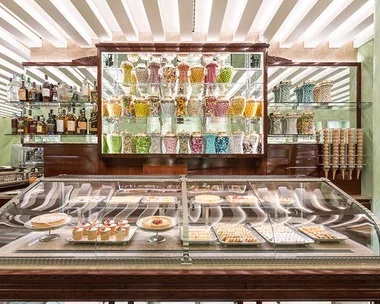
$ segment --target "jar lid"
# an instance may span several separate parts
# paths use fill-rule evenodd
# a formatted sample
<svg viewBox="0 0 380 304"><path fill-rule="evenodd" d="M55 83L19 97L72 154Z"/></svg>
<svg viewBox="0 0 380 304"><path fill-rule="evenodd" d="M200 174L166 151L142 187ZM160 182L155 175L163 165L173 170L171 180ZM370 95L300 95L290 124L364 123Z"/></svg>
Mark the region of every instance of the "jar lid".
<svg viewBox="0 0 380 304"><path fill-rule="evenodd" d="M189 136L190 134L189 133L185 131L182 131L177 134L177 135L181 137Z"/></svg>
<svg viewBox="0 0 380 304"><path fill-rule="evenodd" d="M149 135L154 136L161 136L161 133L156 131L151 132Z"/></svg>
<svg viewBox="0 0 380 304"><path fill-rule="evenodd" d="M225 137L229 135L225 132L218 132L217 135L219 137Z"/></svg>
<svg viewBox="0 0 380 304"><path fill-rule="evenodd" d="M285 79L281 81L280 84L291 84L291 80L287 79Z"/></svg>
<svg viewBox="0 0 380 304"><path fill-rule="evenodd" d="M124 61L122 62L120 67L122 68L126 67L131 68L133 68L133 66L132 62L128 61Z"/></svg>
<svg viewBox="0 0 380 304"><path fill-rule="evenodd" d="M148 101L143 98L136 98L135 103L148 103L146 102Z"/></svg>
<svg viewBox="0 0 380 304"><path fill-rule="evenodd" d="M194 132L190 135L193 137L201 137L202 135L202 133L198 132Z"/></svg>
<svg viewBox="0 0 380 304"><path fill-rule="evenodd" d="M312 80L307 80L303 82L305 83L303 84L314 84L315 86L315 82Z"/></svg>
<svg viewBox="0 0 380 304"><path fill-rule="evenodd" d="M167 132L165 135L165 137L176 137L176 134L172 132Z"/></svg>
<svg viewBox="0 0 380 304"><path fill-rule="evenodd" d="M147 133L141 132L137 134L136 133L136 137L146 137L147 135Z"/></svg>
<svg viewBox="0 0 380 304"><path fill-rule="evenodd" d="M239 135L244 134L244 132L242 131L237 130L239 131L235 131L234 130L233 135Z"/></svg>
<svg viewBox="0 0 380 304"><path fill-rule="evenodd" d="M137 69L140 70L147 70L146 64L144 63L140 63L135 67L136 71Z"/></svg>
<svg viewBox="0 0 380 304"><path fill-rule="evenodd" d="M194 65L193 68L192 66L190 70L196 69L200 69L204 70L204 67L201 65L199 64Z"/></svg>
<svg viewBox="0 0 380 304"><path fill-rule="evenodd" d="M325 80L321 82L320 81L320 85L329 85L333 83L333 81L329 80Z"/></svg>

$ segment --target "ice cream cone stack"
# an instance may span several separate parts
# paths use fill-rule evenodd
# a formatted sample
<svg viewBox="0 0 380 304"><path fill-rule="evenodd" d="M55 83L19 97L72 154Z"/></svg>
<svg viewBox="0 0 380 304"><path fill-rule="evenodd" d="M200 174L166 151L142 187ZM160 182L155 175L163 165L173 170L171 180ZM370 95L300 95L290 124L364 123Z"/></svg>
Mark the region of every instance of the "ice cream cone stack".
<svg viewBox="0 0 380 304"><path fill-rule="evenodd" d="M363 153L364 149L363 140L363 129L357 129L357 159L356 163L357 167L357 179L361 178L360 177L360 175L363 165Z"/></svg>
<svg viewBox="0 0 380 304"><path fill-rule="evenodd" d="M338 170L339 166L339 150L340 134L340 130L338 129L333 129L332 132L332 165L333 171L332 169L333 175L333 180L335 179L337 170Z"/></svg>
<svg viewBox="0 0 380 304"><path fill-rule="evenodd" d="M353 170L355 167L355 133L356 133L354 129L349 129L348 132L348 158L349 176L350 181L352 178L352 174Z"/></svg>
<svg viewBox="0 0 380 304"><path fill-rule="evenodd" d="M330 152L329 135L329 131L328 129L324 129L323 132L323 139L322 158L323 166L325 174L325 178L328 178L328 176L330 168Z"/></svg>

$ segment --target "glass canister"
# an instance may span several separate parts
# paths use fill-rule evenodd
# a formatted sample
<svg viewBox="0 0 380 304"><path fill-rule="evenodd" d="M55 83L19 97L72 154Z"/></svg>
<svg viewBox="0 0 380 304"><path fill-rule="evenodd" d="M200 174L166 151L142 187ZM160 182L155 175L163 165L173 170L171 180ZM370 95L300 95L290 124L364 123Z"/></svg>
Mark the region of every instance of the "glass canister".
<svg viewBox="0 0 380 304"><path fill-rule="evenodd" d="M165 153L168 154L174 154L176 153L177 141L177 137L175 133L169 132L165 134L164 139Z"/></svg>
<svg viewBox="0 0 380 304"><path fill-rule="evenodd" d="M200 65L199 65L192 67L190 70L190 82L193 83L201 83L204 81L205 71L204 67Z"/></svg>
<svg viewBox="0 0 380 304"><path fill-rule="evenodd" d="M245 110L246 104L246 98L241 96L236 96L231 99L230 107L231 109L231 116L243 116Z"/></svg>
<svg viewBox="0 0 380 304"><path fill-rule="evenodd" d="M111 133L107 134L107 144L109 152L110 153L121 153L122 149L122 138L120 134L121 133L114 132L116 133Z"/></svg>
<svg viewBox="0 0 380 304"><path fill-rule="evenodd" d="M147 84L149 80L149 70L144 63L140 63L135 69L136 78L138 83L141 84Z"/></svg>
<svg viewBox="0 0 380 304"><path fill-rule="evenodd" d="M234 70L232 66L226 65L225 65L221 67L220 68L218 76L218 82L223 83L231 83L233 78L233 74Z"/></svg>
<svg viewBox="0 0 380 304"><path fill-rule="evenodd" d="M162 116L165 117L172 117L175 115L176 111L176 107L174 99L170 96L165 96L161 101L161 108Z"/></svg>
<svg viewBox="0 0 380 304"><path fill-rule="evenodd" d="M229 106L229 100L224 96L219 96L216 101L214 112L215 116L218 117L227 117Z"/></svg>
<svg viewBox="0 0 380 304"><path fill-rule="evenodd" d="M303 87L301 86L297 86L294 90L294 92L296 96L297 103L301 103L305 102L303 100Z"/></svg>
<svg viewBox="0 0 380 304"><path fill-rule="evenodd" d="M312 112L305 112L298 118L297 125L298 134L303 135L313 135L314 133L314 124L313 126L314 113Z"/></svg>
<svg viewBox="0 0 380 304"><path fill-rule="evenodd" d="M272 113L269 115L270 123L270 134L276 135L280 135L284 133L283 126L283 121L284 117L282 113L280 112L274 112L276 113Z"/></svg>
<svg viewBox="0 0 380 304"><path fill-rule="evenodd" d="M123 61L120 66L123 71L123 85L126 86L130 85L131 83L131 79L133 67L133 64L129 61Z"/></svg>
<svg viewBox="0 0 380 304"><path fill-rule="evenodd" d="M186 96L184 95L179 95L175 97L176 105L176 116L179 117L185 117L186 115L187 102L188 100Z"/></svg>
<svg viewBox="0 0 380 304"><path fill-rule="evenodd" d="M114 117L118 117L123 115L123 107L121 101L115 97L113 97L108 101L107 105L107 109L110 117L111 116Z"/></svg>
<svg viewBox="0 0 380 304"><path fill-rule="evenodd" d="M125 131L121 133L122 135L123 153L126 153L131 154L132 152L133 136L134 135L130 132Z"/></svg>
<svg viewBox="0 0 380 304"><path fill-rule="evenodd" d="M291 86L292 84L290 80L284 80L280 82L279 86L279 90L280 98L279 96L280 102L284 103L288 103L291 101L290 96L290 92Z"/></svg>
<svg viewBox="0 0 380 304"><path fill-rule="evenodd" d="M160 133L152 133L150 134L151 142L150 151L148 151L152 154L161 154L162 152L162 137Z"/></svg>
<svg viewBox="0 0 380 304"><path fill-rule="evenodd" d="M201 99L197 97L191 97L188 102L187 109L188 115L192 117L198 117L203 116L203 103Z"/></svg>
<svg viewBox="0 0 380 304"><path fill-rule="evenodd" d="M259 135L255 133L249 133L251 134L247 134L244 136L243 145L243 153L246 154L257 154L257 148L259 141Z"/></svg>
<svg viewBox="0 0 380 304"><path fill-rule="evenodd" d="M247 117L261 117L262 115L262 101L260 100L256 100L253 98L248 98L246 102L246 108L245 106L244 116Z"/></svg>
<svg viewBox="0 0 380 304"><path fill-rule="evenodd" d="M313 103L313 90L315 86L315 83L311 81L307 81L302 85L303 91L303 102L306 103Z"/></svg>
<svg viewBox="0 0 380 304"><path fill-rule="evenodd" d="M149 82L152 83L156 84L160 82L160 77L159 72L161 67L160 63L155 61L151 61L148 65L149 73Z"/></svg>
<svg viewBox="0 0 380 304"><path fill-rule="evenodd" d="M218 132L216 137L215 144L216 153L219 154L225 154L228 152L229 142L229 137L227 133L223 132Z"/></svg>
<svg viewBox="0 0 380 304"><path fill-rule="evenodd" d="M180 62L177 67L178 71L178 81L181 83L188 83L188 74L190 67L187 63L183 62Z"/></svg>
<svg viewBox="0 0 380 304"><path fill-rule="evenodd" d="M286 123L285 124L285 132L283 133L290 135L294 135L298 134L297 127L297 122L299 117L300 117L298 113L294 112L290 112L286 114L285 119Z"/></svg>
<svg viewBox="0 0 380 304"><path fill-rule="evenodd" d="M320 99L317 101L314 102L328 103L332 102L331 95L331 91L333 86L333 82L328 80L324 80L326 81L321 82L319 86L320 88Z"/></svg>
<svg viewBox="0 0 380 304"><path fill-rule="evenodd" d="M149 109L147 101L143 98L136 98L134 103L135 107L135 113L136 117L145 117L149 116Z"/></svg>
<svg viewBox="0 0 380 304"><path fill-rule="evenodd" d="M176 69L172 64L168 64L164 66L162 70L163 74L163 78L164 82L169 83L175 83L176 81Z"/></svg>
<svg viewBox="0 0 380 304"><path fill-rule="evenodd" d="M150 150L151 144L151 139L149 135L145 133L140 133L135 136L136 149L136 153L139 154L148 154Z"/></svg>
<svg viewBox="0 0 380 304"><path fill-rule="evenodd" d="M274 96L274 103L279 103L281 102L280 97L280 91L278 86L274 86L273 90Z"/></svg>
<svg viewBox="0 0 380 304"><path fill-rule="evenodd" d="M132 106L134 98L134 96L132 95L123 95L121 98L122 103L123 107L123 115L127 117L132 117Z"/></svg>
<svg viewBox="0 0 380 304"><path fill-rule="evenodd" d="M216 133L214 132L208 132L204 134L204 141L205 149L204 153L207 154L216 154Z"/></svg>
<svg viewBox="0 0 380 304"><path fill-rule="evenodd" d="M149 109L149 115L153 117L157 117L160 115L161 111L160 102L160 98L157 96L150 96L147 98Z"/></svg>
<svg viewBox="0 0 380 304"><path fill-rule="evenodd" d="M179 154L188 154L190 153L189 144L190 134L186 132L181 132L177 135L179 142Z"/></svg>
<svg viewBox="0 0 380 304"><path fill-rule="evenodd" d="M192 153L199 154L203 153L203 149L204 141L202 134L199 132L193 132L190 137L190 145Z"/></svg>
<svg viewBox="0 0 380 304"><path fill-rule="evenodd" d="M206 63L207 76L205 82L210 83L216 83L217 73L217 71L218 65L216 61L212 61L207 64Z"/></svg>
<svg viewBox="0 0 380 304"><path fill-rule="evenodd" d="M320 91L321 93L320 86L318 85L316 85L313 90L313 98L314 102L318 103L319 101L320 103Z"/></svg>
<svg viewBox="0 0 380 304"><path fill-rule="evenodd" d="M233 154L243 154L243 148L244 132L238 131L236 132L234 132L231 137L232 139L232 143L231 143L233 148L232 151Z"/></svg>
<svg viewBox="0 0 380 304"><path fill-rule="evenodd" d="M207 117L215 116L215 107L217 98L215 96L211 95L208 95L204 97L204 104L203 102L204 110L204 116Z"/></svg>
<svg viewBox="0 0 380 304"><path fill-rule="evenodd" d="M69 100L69 89L68 85L64 82L62 82L59 86L57 90L57 97L59 102L68 102Z"/></svg>

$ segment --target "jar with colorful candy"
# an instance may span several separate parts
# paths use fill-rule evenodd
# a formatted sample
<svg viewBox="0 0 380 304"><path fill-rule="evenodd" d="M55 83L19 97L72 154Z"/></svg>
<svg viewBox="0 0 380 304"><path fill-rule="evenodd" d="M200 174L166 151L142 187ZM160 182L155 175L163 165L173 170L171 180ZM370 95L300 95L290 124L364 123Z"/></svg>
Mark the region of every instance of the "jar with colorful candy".
<svg viewBox="0 0 380 304"><path fill-rule="evenodd" d="M169 64L168 64L164 66L162 70L163 76L163 78L164 82L169 83L175 83L176 81L176 69L173 65Z"/></svg>
<svg viewBox="0 0 380 304"><path fill-rule="evenodd" d="M215 116L215 109L217 98L213 95L209 94L204 97L204 103L203 101L204 111L204 116L206 117L210 117Z"/></svg>
<svg viewBox="0 0 380 304"><path fill-rule="evenodd" d="M225 66L220 67L219 73L217 79L218 81L216 82L225 83L231 83L233 78L233 74L234 70L232 66L227 65L223 65Z"/></svg>
<svg viewBox="0 0 380 304"><path fill-rule="evenodd" d="M151 143L150 150L149 152L152 154L161 154L162 152L162 137L160 133L151 133L150 135L151 139Z"/></svg>
<svg viewBox="0 0 380 304"><path fill-rule="evenodd" d="M135 113L136 117L145 117L149 116L149 109L147 101L143 98L136 98L135 103L134 101L135 107Z"/></svg>
<svg viewBox="0 0 380 304"><path fill-rule="evenodd" d="M175 115L176 111L176 107L175 102L173 98L169 96L165 96L161 101L161 106L162 116L165 117L172 117Z"/></svg>
<svg viewBox="0 0 380 304"><path fill-rule="evenodd" d="M190 134L186 132L181 132L177 135L179 142L179 154L189 154L190 152L189 148L189 144Z"/></svg>
<svg viewBox="0 0 380 304"><path fill-rule="evenodd" d="M160 115L161 111L160 102L160 98L157 96L150 96L147 98L148 102L150 116L157 117Z"/></svg>
<svg viewBox="0 0 380 304"><path fill-rule="evenodd" d="M204 81L205 71L204 67L200 65L196 65L196 66L191 67L190 72L190 82L193 83L201 83Z"/></svg>
<svg viewBox="0 0 380 304"><path fill-rule="evenodd" d="M178 81L181 83L187 83L188 81L188 74L190 67L187 63L183 62L180 62L177 67L178 71Z"/></svg>
<svg viewBox="0 0 380 304"><path fill-rule="evenodd" d="M219 154L225 154L228 152L229 142L229 137L227 133L223 132L218 132L217 137L216 135L215 145L216 153Z"/></svg>
<svg viewBox="0 0 380 304"><path fill-rule="evenodd" d="M188 102L187 111L189 116L194 117L198 117L203 116L203 103L201 99L197 97L191 97Z"/></svg>
<svg viewBox="0 0 380 304"><path fill-rule="evenodd" d="M193 132L190 137L190 145L192 153L196 154L200 154L203 153L203 148L204 140L202 134L199 132Z"/></svg>
<svg viewBox="0 0 380 304"><path fill-rule="evenodd" d="M270 132L268 133L275 135L285 134L284 133L284 115L280 112L269 113L269 117L270 129L269 127Z"/></svg>
<svg viewBox="0 0 380 304"><path fill-rule="evenodd" d="M155 61L151 61L148 65L149 73L149 82L155 84L159 83L160 81L160 77L159 72L161 67L160 63Z"/></svg>
<svg viewBox="0 0 380 304"><path fill-rule="evenodd" d="M216 83L217 73L217 71L218 65L216 61L212 61L206 64L207 76L207 77L205 82L210 83Z"/></svg>
<svg viewBox="0 0 380 304"><path fill-rule="evenodd" d="M175 97L176 105L176 116L179 117L185 117L186 115L187 102L188 100L186 96L184 95L179 95Z"/></svg>
<svg viewBox="0 0 380 304"><path fill-rule="evenodd" d="M314 124L313 126L314 113L312 112L304 112L298 119L297 124L298 134L305 135L313 135L314 133Z"/></svg>
<svg viewBox="0 0 380 304"><path fill-rule="evenodd" d="M123 106L123 115L127 117L132 117L132 106L134 98L134 96L132 95L123 95L121 98Z"/></svg>
<svg viewBox="0 0 380 304"><path fill-rule="evenodd" d="M121 102L118 98L114 97L112 97L108 102L107 107L109 115L109 116L114 117L118 117L123 115L123 107Z"/></svg>
<svg viewBox="0 0 380 304"><path fill-rule="evenodd" d="M313 96L313 92L315 85L316 84L312 81L305 81L303 85L302 84L303 94L303 102L306 103L313 103L314 101Z"/></svg>
<svg viewBox="0 0 380 304"><path fill-rule="evenodd" d="M216 101L215 108L215 113L214 113L216 117L226 117L228 113L229 105L229 100L224 96L219 96Z"/></svg>
<svg viewBox="0 0 380 304"><path fill-rule="evenodd" d="M246 102L246 108L245 106L244 116L247 117L261 117L262 115L262 102L261 100L257 100L253 98L248 98Z"/></svg>
<svg viewBox="0 0 380 304"><path fill-rule="evenodd" d="M231 112L231 116L243 116L245 110L246 104L246 98L242 96L236 96L231 99L230 106Z"/></svg>
<svg viewBox="0 0 380 304"><path fill-rule="evenodd" d="M132 81L131 80L132 75L133 65L130 61L124 61L121 63L121 67L123 71L123 85L126 86L130 85Z"/></svg>
<svg viewBox="0 0 380 304"><path fill-rule="evenodd" d="M244 133L240 131L236 131L238 132L234 132L231 137L232 139L232 143L231 143L233 148L232 153L235 154L243 154L243 147Z"/></svg>
<svg viewBox="0 0 380 304"><path fill-rule="evenodd" d="M132 152L132 150L133 134L130 132L125 131L121 133L122 137L123 149L123 153L126 153L131 154Z"/></svg>
<svg viewBox="0 0 380 304"><path fill-rule="evenodd" d="M243 153L246 154L257 154L257 148L259 141L259 135L255 133L251 133L244 136L243 145Z"/></svg>
<svg viewBox="0 0 380 304"><path fill-rule="evenodd" d="M141 63L140 64L139 63L135 69L136 78L138 83L145 84L149 82L149 70L146 66L145 64Z"/></svg>
<svg viewBox="0 0 380 304"><path fill-rule="evenodd" d="M165 134L164 139L165 153L168 154L174 154L176 153L177 141L177 137L175 133L169 132Z"/></svg>
<svg viewBox="0 0 380 304"><path fill-rule="evenodd" d="M136 148L136 153L139 154L148 154L150 150L151 144L151 139L149 135L145 133L140 133L135 136Z"/></svg>
<svg viewBox="0 0 380 304"><path fill-rule="evenodd" d="M208 132L204 134L205 150L204 154L215 154L216 152L216 133L212 132Z"/></svg>
<svg viewBox="0 0 380 304"><path fill-rule="evenodd" d="M107 146L110 154L111 153L121 153L122 149L122 138L120 134L121 133L116 132L115 133L111 133L107 134Z"/></svg>

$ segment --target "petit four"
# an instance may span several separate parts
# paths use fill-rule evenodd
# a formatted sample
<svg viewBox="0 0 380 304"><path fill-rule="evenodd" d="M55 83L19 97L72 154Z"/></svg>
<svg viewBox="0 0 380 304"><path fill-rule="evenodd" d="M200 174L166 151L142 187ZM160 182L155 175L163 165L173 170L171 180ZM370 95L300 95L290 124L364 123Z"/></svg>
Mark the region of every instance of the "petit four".
<svg viewBox="0 0 380 304"><path fill-rule="evenodd" d="M115 235L115 233L117 226L115 223L113 223L108 226L111 230L110 233L111 235Z"/></svg>
<svg viewBox="0 0 380 304"><path fill-rule="evenodd" d="M115 233L115 237L116 241L123 241L126 235L126 229L123 227L119 227L121 226L117 227Z"/></svg>
<svg viewBox="0 0 380 304"><path fill-rule="evenodd" d="M123 227L127 225L128 224L128 220L119 220L118 222L118 226Z"/></svg>
<svg viewBox="0 0 380 304"><path fill-rule="evenodd" d="M77 241L82 239L83 238L84 230L82 227L76 226L75 226L72 231L72 233L73 239Z"/></svg>
<svg viewBox="0 0 380 304"><path fill-rule="evenodd" d="M81 226L83 229L83 235L84 235L86 236L91 225L88 222L84 221L85 222L82 222Z"/></svg>
<svg viewBox="0 0 380 304"><path fill-rule="evenodd" d="M110 239L111 229L111 228L107 226L103 226L99 229L101 238L102 241L108 241Z"/></svg>
<svg viewBox="0 0 380 304"><path fill-rule="evenodd" d="M98 229L97 227L91 227L88 229L87 238L89 240L95 240L97 239L97 235Z"/></svg>
<svg viewBox="0 0 380 304"><path fill-rule="evenodd" d="M259 243L260 241L253 233L242 225L240 224L216 224L214 227L215 232L217 233L218 237L222 242L229 243Z"/></svg>
<svg viewBox="0 0 380 304"><path fill-rule="evenodd" d="M337 238L333 233L326 231L323 227L314 225L310 225L312 226L307 226L299 227L298 229L303 232L317 239L337 239Z"/></svg>

